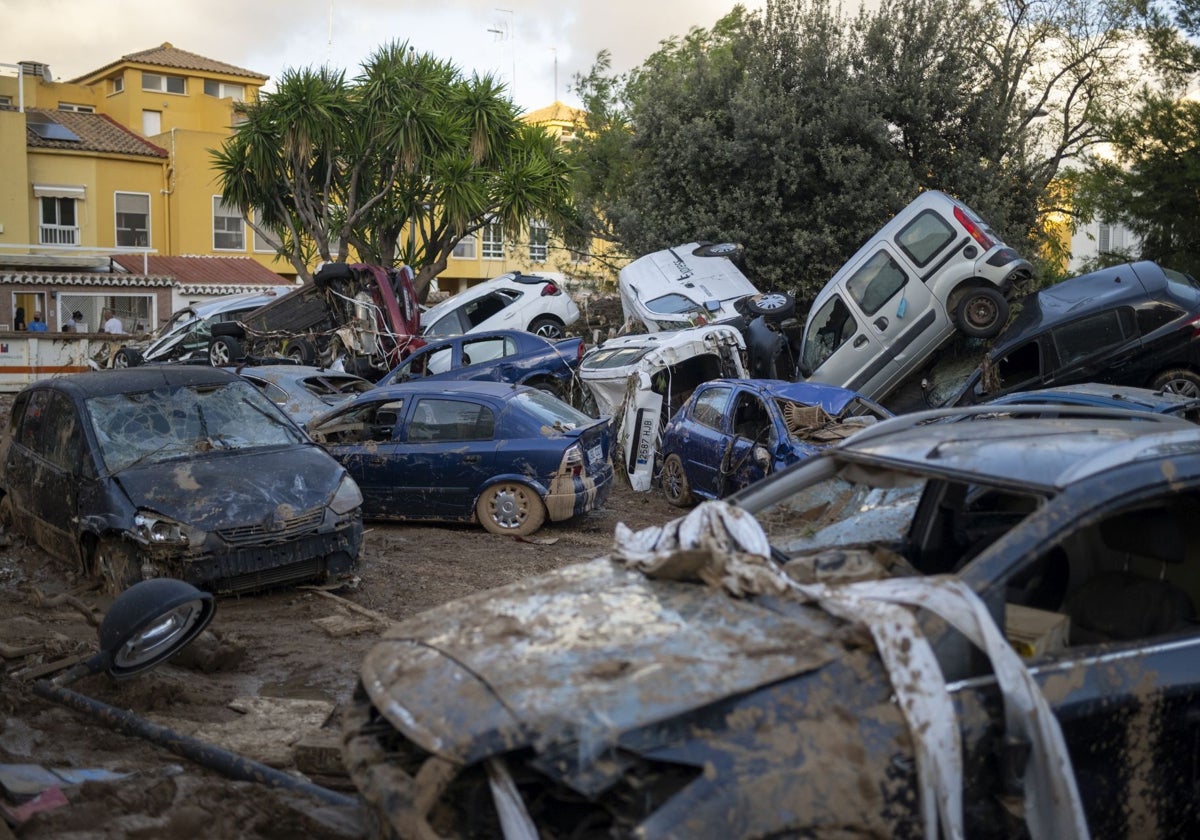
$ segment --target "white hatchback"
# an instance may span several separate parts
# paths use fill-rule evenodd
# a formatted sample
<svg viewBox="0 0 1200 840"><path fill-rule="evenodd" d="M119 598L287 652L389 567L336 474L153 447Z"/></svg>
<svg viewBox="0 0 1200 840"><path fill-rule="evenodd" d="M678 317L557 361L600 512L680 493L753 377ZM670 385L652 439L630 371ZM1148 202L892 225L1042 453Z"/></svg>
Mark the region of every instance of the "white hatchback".
<svg viewBox="0 0 1200 840"><path fill-rule="evenodd" d="M422 335L428 338L457 335L473 332L509 329L528 331L549 339L564 338L564 328L579 320L580 310L558 281L547 276L510 272L474 286L425 310L421 315Z"/></svg>

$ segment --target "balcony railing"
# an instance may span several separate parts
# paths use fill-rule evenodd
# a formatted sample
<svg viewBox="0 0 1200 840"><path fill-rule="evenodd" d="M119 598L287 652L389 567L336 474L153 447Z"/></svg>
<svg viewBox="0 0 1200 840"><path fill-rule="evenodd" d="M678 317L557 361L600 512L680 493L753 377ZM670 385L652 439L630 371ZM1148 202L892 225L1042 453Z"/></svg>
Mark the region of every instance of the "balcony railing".
<svg viewBox="0 0 1200 840"><path fill-rule="evenodd" d="M69 226L45 224L40 224L40 245L75 246L79 244L79 228L75 226Z"/></svg>

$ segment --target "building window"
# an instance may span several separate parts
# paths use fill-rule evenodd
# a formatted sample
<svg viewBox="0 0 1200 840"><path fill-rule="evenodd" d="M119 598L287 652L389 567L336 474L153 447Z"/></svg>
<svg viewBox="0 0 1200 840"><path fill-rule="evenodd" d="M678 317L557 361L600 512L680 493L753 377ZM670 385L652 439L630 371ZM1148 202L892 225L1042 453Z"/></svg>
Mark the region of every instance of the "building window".
<svg viewBox="0 0 1200 840"><path fill-rule="evenodd" d="M109 94L118 94L123 92L124 88L124 83L123 76L117 76L109 79Z"/></svg>
<svg viewBox="0 0 1200 840"><path fill-rule="evenodd" d="M219 98L230 98L236 101L244 101L245 95L245 89L244 85L233 84L215 81L207 78L204 82L204 94Z"/></svg>
<svg viewBox="0 0 1200 840"><path fill-rule="evenodd" d="M39 243L45 245L66 245L73 246L79 244L79 232L76 222L76 199L69 198L44 196L39 199L41 216Z"/></svg>
<svg viewBox="0 0 1200 840"><path fill-rule="evenodd" d="M12 97L7 95L0 95L0 106L12 106Z"/></svg>
<svg viewBox="0 0 1200 840"><path fill-rule="evenodd" d="M150 242L149 227L149 210L150 198L148 194L140 194L116 192L115 197L116 245L120 247L148 247Z"/></svg>
<svg viewBox="0 0 1200 840"><path fill-rule="evenodd" d="M548 226L546 222L538 220L531 220L529 227L530 241L529 260L534 263L542 263L546 261L548 252Z"/></svg>
<svg viewBox="0 0 1200 840"><path fill-rule="evenodd" d="M95 108L90 105L83 105L63 102L59 102L57 108L61 111L67 111L83 113L95 113Z"/></svg>
<svg viewBox="0 0 1200 840"><path fill-rule="evenodd" d="M455 246L452 252L453 257L459 259L467 259L474 260L477 256L477 234L471 233L461 239Z"/></svg>
<svg viewBox="0 0 1200 840"><path fill-rule="evenodd" d="M253 235L253 250L257 252L270 253L276 253L280 246L280 240L278 236L269 231L264 234L260 232L252 227ZM253 216L253 221L260 227L264 227L256 210Z"/></svg>
<svg viewBox="0 0 1200 840"><path fill-rule="evenodd" d="M242 215L237 209L223 203L219 196L214 196L213 201L213 225L214 235L213 244L214 250L245 250L245 228Z"/></svg>
<svg viewBox="0 0 1200 840"><path fill-rule="evenodd" d="M186 94L186 81L184 77L168 75L155 74L142 72L142 90L149 91L182 94Z"/></svg>
<svg viewBox="0 0 1200 840"><path fill-rule="evenodd" d="M485 225L482 230L482 259L503 259L505 255L503 228L499 222L493 221Z"/></svg>
<svg viewBox="0 0 1200 840"><path fill-rule="evenodd" d="M144 136L148 137L157 135L161 133L161 119L162 115L160 111L148 110L142 110L142 132Z"/></svg>
<svg viewBox="0 0 1200 840"><path fill-rule="evenodd" d="M591 238L588 238L578 250L572 250L571 255L571 262L581 264L590 262Z"/></svg>

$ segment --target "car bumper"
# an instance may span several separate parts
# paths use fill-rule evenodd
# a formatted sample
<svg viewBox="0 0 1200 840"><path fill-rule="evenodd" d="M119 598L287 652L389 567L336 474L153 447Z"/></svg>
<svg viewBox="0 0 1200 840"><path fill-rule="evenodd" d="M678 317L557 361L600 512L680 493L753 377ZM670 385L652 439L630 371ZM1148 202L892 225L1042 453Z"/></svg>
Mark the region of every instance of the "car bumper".
<svg viewBox="0 0 1200 840"><path fill-rule="evenodd" d="M614 473L610 463L605 468L588 475L572 478L557 478L551 482L550 489L544 499L549 521L564 521L602 507L611 492Z"/></svg>

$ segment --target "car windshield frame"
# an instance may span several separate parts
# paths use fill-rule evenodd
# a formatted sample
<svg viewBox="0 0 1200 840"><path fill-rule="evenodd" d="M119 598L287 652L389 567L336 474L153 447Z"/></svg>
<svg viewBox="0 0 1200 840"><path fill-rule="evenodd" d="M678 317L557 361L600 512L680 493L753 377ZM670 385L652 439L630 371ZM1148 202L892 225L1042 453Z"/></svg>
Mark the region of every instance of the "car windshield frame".
<svg viewBox="0 0 1200 840"><path fill-rule="evenodd" d="M110 474L138 465L153 464L215 452L241 451L291 446L306 443L306 438L257 387L245 380L227 382L171 385L149 390L92 396L84 400L87 420L98 443L96 455Z"/></svg>

